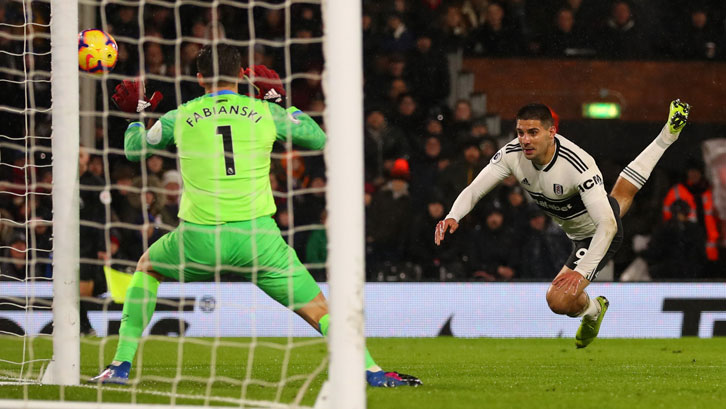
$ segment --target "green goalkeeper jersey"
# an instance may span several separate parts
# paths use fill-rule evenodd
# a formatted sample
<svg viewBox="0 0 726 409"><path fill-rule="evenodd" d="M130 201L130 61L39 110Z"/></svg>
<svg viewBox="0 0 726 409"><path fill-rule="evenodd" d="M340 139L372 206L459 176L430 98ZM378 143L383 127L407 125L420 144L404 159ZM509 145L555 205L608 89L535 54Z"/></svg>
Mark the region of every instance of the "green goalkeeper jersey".
<svg viewBox="0 0 726 409"><path fill-rule="evenodd" d="M221 91L194 99L165 114L147 131L141 122L131 123L126 130L124 144L126 158L132 161L139 161L172 143L176 145L183 182L183 189L178 217L189 222L207 225L249 220L274 214L276 210L270 183L270 154L275 140L286 141L289 136L294 144L310 149L323 149L327 136L312 118L294 107L286 110L276 104L228 91Z"/></svg>

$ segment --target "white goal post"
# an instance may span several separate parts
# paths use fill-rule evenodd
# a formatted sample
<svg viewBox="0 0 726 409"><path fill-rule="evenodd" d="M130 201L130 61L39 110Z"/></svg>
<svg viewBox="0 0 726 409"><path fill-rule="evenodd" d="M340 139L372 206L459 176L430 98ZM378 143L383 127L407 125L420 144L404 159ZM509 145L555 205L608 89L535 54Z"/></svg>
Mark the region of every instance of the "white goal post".
<svg viewBox="0 0 726 409"><path fill-rule="evenodd" d="M326 123L328 127L329 141L326 153L328 181L327 200L329 211L328 227L329 243L328 265L329 269L331 325L329 341L329 376L332 392L330 408L364 409L365 405L365 393L363 288L365 263L364 253L363 140L362 47L361 0L326 0L323 5L324 27L324 49L326 60L326 69L324 75L324 88L326 95Z"/></svg>
<svg viewBox="0 0 726 409"><path fill-rule="evenodd" d="M53 214L54 253L53 262L53 360L47 370L46 381L61 385L78 385L80 381L79 264L79 178L78 169L79 147L79 74L77 54L78 2L65 0L51 0L51 55L52 61L51 82L52 102Z"/></svg>

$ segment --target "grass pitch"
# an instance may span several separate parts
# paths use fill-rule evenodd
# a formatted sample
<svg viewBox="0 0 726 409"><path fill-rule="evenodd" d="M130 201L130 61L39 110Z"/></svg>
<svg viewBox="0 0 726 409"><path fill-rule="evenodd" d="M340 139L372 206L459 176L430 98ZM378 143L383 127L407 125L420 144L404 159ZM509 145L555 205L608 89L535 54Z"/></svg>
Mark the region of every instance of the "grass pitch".
<svg viewBox="0 0 726 409"><path fill-rule="evenodd" d="M726 339L598 339L586 349L576 350L572 339L462 339L445 337L424 339L368 339L369 348L381 367L419 376L425 384L420 388L368 389L368 408L374 408L569 408L725 408L726 402ZM184 397L198 396L203 399L176 398L175 403L205 404L204 396L219 397L206 401L211 404L240 406L239 400L243 392L247 399L292 402L306 380L298 379L277 386L284 372L288 378L322 369L304 389L302 404L312 406L326 374L321 363L325 358L325 344L314 340L296 340L295 348L287 348L287 339L263 339L254 349L254 358L249 366L249 339L223 339L224 345L210 346L211 340L187 339L181 350L175 338L158 338L144 343L142 352L144 360L139 383L133 387L105 387L99 390L94 386L63 388L64 400L123 402L170 404L172 394ZM98 373L100 356L106 364L113 354L116 341L85 338L82 347L82 374L88 377ZM39 399L58 400L61 392L57 386L24 385L20 386L0 386L0 399L22 399L24 395ZM9 359L23 350L17 338L0 337L0 359ZM37 337L33 343L34 357L50 356L50 341ZM256 380L270 385L242 383L247 372ZM0 372L7 374L12 367L0 361ZM216 351L216 367L210 368L212 351ZM217 378L215 382L207 381L213 371ZM38 371L37 365L29 371L34 374ZM176 365L181 355L183 366ZM137 365L131 377L139 373Z"/></svg>

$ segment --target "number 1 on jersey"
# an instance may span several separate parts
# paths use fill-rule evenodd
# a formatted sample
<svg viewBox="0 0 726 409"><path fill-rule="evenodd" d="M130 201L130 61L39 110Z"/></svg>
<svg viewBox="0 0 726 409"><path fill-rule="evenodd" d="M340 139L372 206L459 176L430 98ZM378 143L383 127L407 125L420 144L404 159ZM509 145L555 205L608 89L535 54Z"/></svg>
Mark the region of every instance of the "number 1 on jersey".
<svg viewBox="0 0 726 409"><path fill-rule="evenodd" d="M224 152L225 162L226 176L235 175L236 172L235 167L233 147L232 138L232 133L231 126L227 125L217 126L217 134L222 136Z"/></svg>

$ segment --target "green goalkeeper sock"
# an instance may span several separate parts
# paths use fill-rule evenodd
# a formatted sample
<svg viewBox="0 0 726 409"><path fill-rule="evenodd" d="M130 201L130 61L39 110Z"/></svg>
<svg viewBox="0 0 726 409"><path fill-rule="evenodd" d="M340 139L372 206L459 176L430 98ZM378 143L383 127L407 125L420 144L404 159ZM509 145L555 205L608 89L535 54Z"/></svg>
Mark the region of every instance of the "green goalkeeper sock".
<svg viewBox="0 0 726 409"><path fill-rule="evenodd" d="M140 337L151 318L155 309L159 281L155 278L143 272L137 271L133 276L126 294L126 298L124 303L121 323L119 331L119 341L114 359L114 361L125 361L132 362L138 346Z"/></svg>
<svg viewBox="0 0 726 409"><path fill-rule="evenodd" d="M367 348L365 350L365 364L366 370L376 372L382 370L376 363L373 359ZM325 314L319 321L319 331L323 336L327 336L329 325L329 314Z"/></svg>

